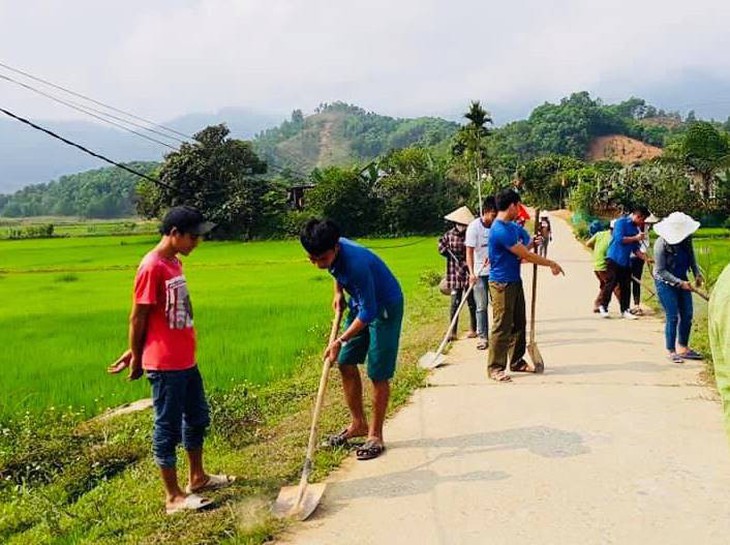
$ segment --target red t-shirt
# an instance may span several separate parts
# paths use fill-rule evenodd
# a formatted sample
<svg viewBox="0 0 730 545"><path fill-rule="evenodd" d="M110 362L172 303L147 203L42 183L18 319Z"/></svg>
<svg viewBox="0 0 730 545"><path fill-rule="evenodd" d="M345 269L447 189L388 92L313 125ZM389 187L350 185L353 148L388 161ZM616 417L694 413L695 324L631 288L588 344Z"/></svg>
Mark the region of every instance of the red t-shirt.
<svg viewBox="0 0 730 545"><path fill-rule="evenodd" d="M154 305L149 317L142 364L145 370L163 371L183 370L195 366L195 350L196 342L193 324L193 312L181 263L177 258L168 259L160 256L158 252L153 250L144 257L140 264L135 278L134 299L137 304Z"/></svg>

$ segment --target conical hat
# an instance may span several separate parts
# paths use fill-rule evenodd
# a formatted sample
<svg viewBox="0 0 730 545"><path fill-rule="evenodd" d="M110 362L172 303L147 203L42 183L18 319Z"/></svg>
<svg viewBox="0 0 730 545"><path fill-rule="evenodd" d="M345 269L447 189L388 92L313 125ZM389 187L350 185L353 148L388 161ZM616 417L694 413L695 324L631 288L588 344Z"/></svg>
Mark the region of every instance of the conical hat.
<svg viewBox="0 0 730 545"><path fill-rule="evenodd" d="M690 216L681 212L674 212L652 227L654 232L665 240L669 244L678 244L692 234L699 228L701 224Z"/></svg>
<svg viewBox="0 0 730 545"><path fill-rule="evenodd" d="M655 224L659 222L661 220L657 217L652 213L651 212L650 216L645 219L645 223L650 224Z"/></svg>
<svg viewBox="0 0 730 545"><path fill-rule="evenodd" d="M466 206L462 206L448 214L443 218L454 223L464 225L469 225L475 218L471 212Z"/></svg>

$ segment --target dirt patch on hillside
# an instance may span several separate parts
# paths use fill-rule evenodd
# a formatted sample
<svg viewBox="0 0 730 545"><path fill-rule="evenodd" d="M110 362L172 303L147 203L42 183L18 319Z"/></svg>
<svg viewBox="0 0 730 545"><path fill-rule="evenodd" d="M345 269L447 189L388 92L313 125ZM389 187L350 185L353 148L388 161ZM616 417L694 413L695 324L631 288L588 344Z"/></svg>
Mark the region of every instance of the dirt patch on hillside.
<svg viewBox="0 0 730 545"><path fill-rule="evenodd" d="M610 135L596 138L591 145L588 154L588 160L592 161L607 160L617 161L625 165L628 165L650 160L662 155L663 151L662 149L622 135Z"/></svg>

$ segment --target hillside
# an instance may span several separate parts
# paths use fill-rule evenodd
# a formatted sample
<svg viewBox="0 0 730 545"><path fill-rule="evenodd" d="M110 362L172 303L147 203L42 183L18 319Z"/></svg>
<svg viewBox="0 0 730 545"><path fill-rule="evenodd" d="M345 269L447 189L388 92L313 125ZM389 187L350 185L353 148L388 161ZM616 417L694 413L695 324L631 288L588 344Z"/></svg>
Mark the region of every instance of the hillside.
<svg viewBox="0 0 730 545"><path fill-rule="evenodd" d="M368 112L358 107L338 102L320 106L313 115L304 117L299 109L293 112L291 119L274 128L258 134L254 141L257 151L272 165L306 173L317 167L333 165L344 165L371 160L393 149L399 149L414 145L435 146L449 139L459 127L456 123L437 118L397 119Z"/></svg>
<svg viewBox="0 0 730 545"><path fill-rule="evenodd" d="M609 135L596 138L592 141L586 158L590 161L610 160L616 161L625 165L630 165L656 158L663 153L662 149L623 135Z"/></svg>
<svg viewBox="0 0 730 545"><path fill-rule="evenodd" d="M0 117L0 194L9 193L27 185L47 182L60 176L79 172L106 165L99 160L8 118ZM161 161L168 148L114 128L92 122L78 121L50 121L32 119L37 123L114 160L123 162L136 161ZM258 132L279 122L282 117L236 108L227 108L214 113L189 114L162 123L186 134L192 134L212 124L226 123L234 137L250 139Z"/></svg>

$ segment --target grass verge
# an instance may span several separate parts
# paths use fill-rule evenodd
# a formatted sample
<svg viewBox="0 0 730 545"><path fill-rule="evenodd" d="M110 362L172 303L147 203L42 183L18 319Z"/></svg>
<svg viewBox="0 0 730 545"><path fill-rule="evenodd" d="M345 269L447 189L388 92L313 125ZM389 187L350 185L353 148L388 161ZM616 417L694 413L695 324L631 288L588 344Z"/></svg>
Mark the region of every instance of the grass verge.
<svg viewBox="0 0 730 545"><path fill-rule="evenodd" d="M0 431L0 542L10 544L138 544L168 542L183 544L255 544L270 541L286 529L288 523L271 518L269 508L281 486L297 483L306 444L312 407L321 369L318 358L311 358L290 378L262 386L240 384L228 389L209 390L214 423L206 444L206 464L209 471L234 474L239 478L233 486L212 495L218 507L205 513L191 513L168 517L164 513L161 485L150 455L151 416L149 411L122 416L109 421L95 420L79 424L80 415L49 415L41 429L31 414ZM392 388L391 415L407 402L412 391L425 383L426 373L417 366L418 357L430 347L441 332L447 300L432 287L421 285L408 302L399 366ZM320 426L322 433L341 428L348 420L337 373L333 372ZM316 454L314 480L322 480L349 454L343 450L319 450ZM181 462L179 470L183 476L186 469Z"/></svg>

